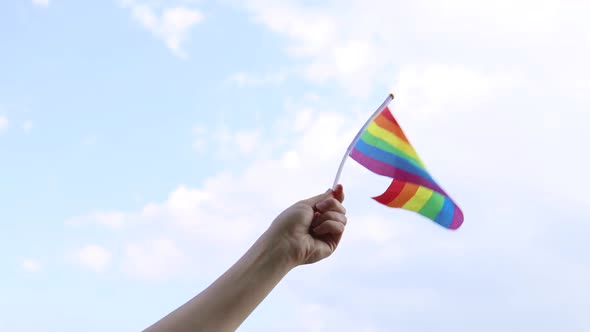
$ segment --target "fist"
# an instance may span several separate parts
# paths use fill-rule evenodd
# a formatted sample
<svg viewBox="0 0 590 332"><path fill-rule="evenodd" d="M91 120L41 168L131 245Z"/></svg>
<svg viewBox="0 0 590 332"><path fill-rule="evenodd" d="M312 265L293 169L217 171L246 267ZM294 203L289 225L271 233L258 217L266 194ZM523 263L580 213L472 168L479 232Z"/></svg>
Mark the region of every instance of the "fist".
<svg viewBox="0 0 590 332"><path fill-rule="evenodd" d="M296 203L281 213L273 222L266 234L270 239L269 243L283 251L287 259L291 260L294 266L316 262L330 256L336 249L340 241L347 222L346 211L342 204L344 198L343 187L339 184L334 190L330 189L324 193Z"/></svg>

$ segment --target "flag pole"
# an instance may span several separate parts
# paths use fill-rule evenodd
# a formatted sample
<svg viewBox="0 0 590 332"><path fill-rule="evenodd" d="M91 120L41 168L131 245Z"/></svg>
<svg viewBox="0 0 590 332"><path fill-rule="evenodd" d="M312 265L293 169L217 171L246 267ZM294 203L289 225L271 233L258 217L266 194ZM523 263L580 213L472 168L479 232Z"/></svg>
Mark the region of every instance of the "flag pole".
<svg viewBox="0 0 590 332"><path fill-rule="evenodd" d="M353 140L348 147L344 155L340 164L333 184L332 189L335 189L339 182L340 177L345 163L348 157L359 139L361 135L365 130L368 125L382 112L394 98L394 94L390 93L384 101L368 120L366 122L356 135Z"/></svg>

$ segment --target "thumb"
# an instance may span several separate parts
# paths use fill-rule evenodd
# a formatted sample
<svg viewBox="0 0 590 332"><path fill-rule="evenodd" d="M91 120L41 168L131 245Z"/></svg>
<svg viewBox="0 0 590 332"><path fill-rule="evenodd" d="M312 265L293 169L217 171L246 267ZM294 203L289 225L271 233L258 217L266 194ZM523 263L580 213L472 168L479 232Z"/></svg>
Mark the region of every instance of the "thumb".
<svg viewBox="0 0 590 332"><path fill-rule="evenodd" d="M306 204L313 208L319 202L328 198L333 197L333 190L330 188L325 192L321 194L311 197L302 201L302 203Z"/></svg>

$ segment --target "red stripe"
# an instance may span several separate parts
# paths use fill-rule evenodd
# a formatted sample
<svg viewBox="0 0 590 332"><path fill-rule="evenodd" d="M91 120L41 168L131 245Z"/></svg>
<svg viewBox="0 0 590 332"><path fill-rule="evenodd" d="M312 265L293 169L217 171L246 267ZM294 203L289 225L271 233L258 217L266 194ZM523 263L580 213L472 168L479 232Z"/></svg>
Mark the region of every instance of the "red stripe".
<svg viewBox="0 0 590 332"><path fill-rule="evenodd" d="M383 112L375 119L375 123L380 127L392 133L401 139L409 144L409 142L403 131L391 113L388 108L385 108Z"/></svg>
<svg viewBox="0 0 590 332"><path fill-rule="evenodd" d="M390 185L384 193L379 196L373 198L377 201L382 204L387 205L391 202L399 195L402 190L404 186L404 184L402 181L398 181L394 179L391 183Z"/></svg>

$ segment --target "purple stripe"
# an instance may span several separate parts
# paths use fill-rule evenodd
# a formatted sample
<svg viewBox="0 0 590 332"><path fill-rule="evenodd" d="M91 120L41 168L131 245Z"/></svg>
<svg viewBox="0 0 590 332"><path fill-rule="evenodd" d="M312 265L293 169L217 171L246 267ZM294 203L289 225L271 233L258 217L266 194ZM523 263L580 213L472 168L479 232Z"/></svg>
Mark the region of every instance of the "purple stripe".
<svg viewBox="0 0 590 332"><path fill-rule="evenodd" d="M455 204L455 208L452 221L450 226L448 227L453 230L459 228L463 222L464 218L463 214L460 208Z"/></svg>
<svg viewBox="0 0 590 332"><path fill-rule="evenodd" d="M363 154L355 148L351 153L350 156L359 163L374 173L407 182L413 183L430 189L440 193L445 196L449 196L437 184L424 178L400 169L394 166L381 162Z"/></svg>

